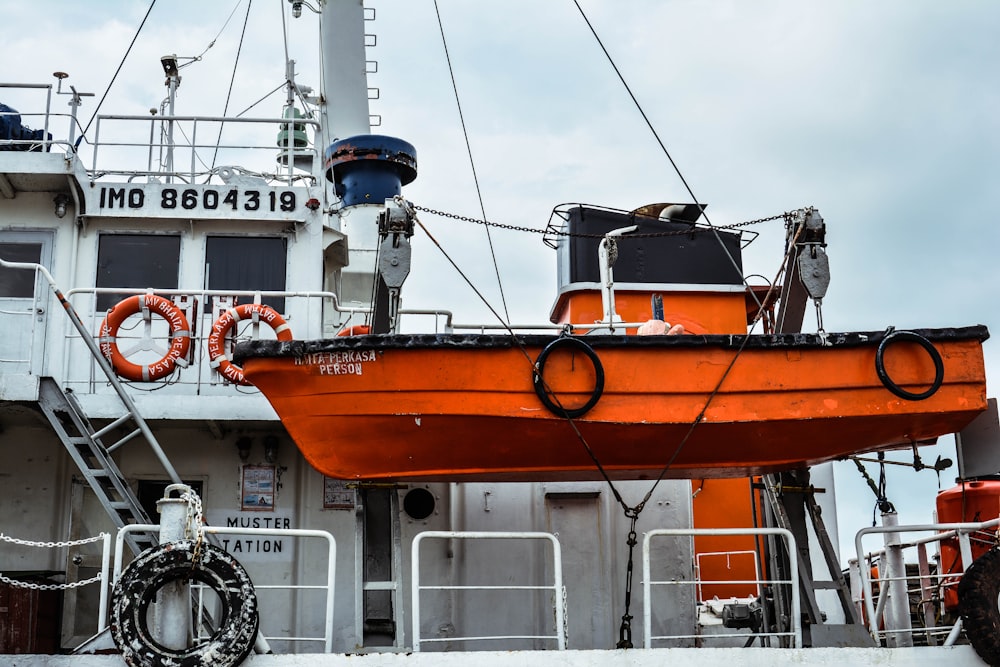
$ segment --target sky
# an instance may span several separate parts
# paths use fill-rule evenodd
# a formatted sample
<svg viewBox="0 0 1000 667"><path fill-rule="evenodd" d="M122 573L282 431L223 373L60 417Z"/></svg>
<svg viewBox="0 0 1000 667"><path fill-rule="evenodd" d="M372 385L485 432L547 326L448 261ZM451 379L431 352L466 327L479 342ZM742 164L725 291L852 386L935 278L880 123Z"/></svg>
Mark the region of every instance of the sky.
<svg viewBox="0 0 1000 667"><path fill-rule="evenodd" d="M1000 4L991 0L842 0L827 2L796 0L578 0L657 134L714 224L730 224L814 205L826 219L832 282L822 308L827 331L844 331L985 324L1000 333L1000 227L995 220L1000 202ZM571 0L437 0L487 219L501 223L542 229L556 203L581 202L628 210L652 202L691 200L680 179ZM280 0L253 0L235 78L232 72L249 0L159 0L101 107L101 113L146 114L165 98L160 55L203 56L183 69L176 113L222 115L232 78L229 112L244 110L284 81L283 9L289 23L288 48L303 84L317 87L316 30L309 13L293 21ZM374 0L370 59L379 63L368 84L379 89L370 109L382 119L375 132L402 137L417 147L420 174L403 194L422 207L482 218L433 0ZM5 49L0 81L50 83L54 71L66 71L77 90L94 93L79 112L83 124L92 116L149 6L148 1L49 0L43 4L4 1L0 31ZM545 322L556 292L555 257L537 235L494 229L492 241L512 322ZM404 289L405 308L449 308L460 322L489 321L490 314L430 243L414 239L414 269ZM496 307L502 309L491 252L482 226L424 214L422 221ZM904 523L928 522L939 482L934 473L890 466L887 490ZM850 463L836 465L842 541L872 520L873 496ZM745 253L746 272L774 276L784 240L780 221L755 227L762 235ZM997 395L1000 342L985 343L989 395ZM278 116L283 100L279 91L247 115ZM938 454L955 458L948 438L921 454L929 464ZM941 488L951 487L956 471L941 474ZM803 330L817 330L810 308Z"/></svg>

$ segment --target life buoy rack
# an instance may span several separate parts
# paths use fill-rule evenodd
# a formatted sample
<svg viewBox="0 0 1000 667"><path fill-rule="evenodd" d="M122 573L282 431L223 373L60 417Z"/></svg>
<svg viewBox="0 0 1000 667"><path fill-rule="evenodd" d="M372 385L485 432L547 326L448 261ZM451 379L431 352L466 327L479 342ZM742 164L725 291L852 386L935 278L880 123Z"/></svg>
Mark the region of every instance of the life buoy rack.
<svg viewBox="0 0 1000 667"><path fill-rule="evenodd" d="M603 394L605 377L603 365L593 348L582 340L571 336L563 336L553 340L545 346L537 358L533 370L533 383L535 392L544 406L551 412L560 417L575 419L581 417L592 409L598 402ZM560 405L550 397L551 389L544 380L544 367L549 356L557 347L567 347L576 348L582 351L592 363L595 374L595 385L587 402L578 408L568 409Z"/></svg>
<svg viewBox="0 0 1000 667"><path fill-rule="evenodd" d="M107 314L101 324L98 337L99 347L103 355L110 363L116 374L129 380L149 382L161 379L171 374L176 366L186 367L191 341L190 326L183 312L168 299L152 294L143 294L126 298L115 305ZM170 346L165 355L154 363L143 365L128 361L118 346L118 332L123 322L129 317L140 313L147 319L153 313L157 313L166 320L170 328Z"/></svg>
<svg viewBox="0 0 1000 667"><path fill-rule="evenodd" d="M959 610L966 636L979 656L989 665L1000 665L1000 608L997 603L1000 598L1000 548L994 547L975 560L966 570L958 584L957 590Z"/></svg>
<svg viewBox="0 0 1000 667"><path fill-rule="evenodd" d="M255 318L271 327L279 341L292 340L293 336L289 326L277 311L263 304L242 304L227 310L213 323L208 340L208 350L210 363L221 375L234 384L246 386L252 385L245 378L242 368L231 361L226 354L225 339L231 329L240 321Z"/></svg>
<svg viewBox="0 0 1000 667"><path fill-rule="evenodd" d="M112 637L125 662L132 667L179 665L186 667L228 667L239 665L253 649L259 626L258 606L253 584L246 571L238 561L222 549L207 543L196 545L192 539L163 544L146 550L130 563L113 588L110 626ZM189 580L201 582L215 592L221 604L221 613L215 631L207 640L184 649L164 647L152 634L149 627L148 612L160 589L173 582Z"/></svg>
<svg viewBox="0 0 1000 667"><path fill-rule="evenodd" d="M370 327L367 325L353 325L355 326L348 327L340 331L336 334L338 337L342 337L360 335L365 335L370 334Z"/></svg>
<svg viewBox="0 0 1000 667"><path fill-rule="evenodd" d="M942 385L944 374L943 359L938 351L928 339L912 331L900 330L888 330L877 348L875 360L876 372L884 386L895 395L906 400L917 401L926 399L933 395ZM885 368L884 359L885 350L893 343L899 341L910 341L918 344L925 350L930 357L935 367L935 375L930 387L922 392L911 392L902 388L890 378Z"/></svg>

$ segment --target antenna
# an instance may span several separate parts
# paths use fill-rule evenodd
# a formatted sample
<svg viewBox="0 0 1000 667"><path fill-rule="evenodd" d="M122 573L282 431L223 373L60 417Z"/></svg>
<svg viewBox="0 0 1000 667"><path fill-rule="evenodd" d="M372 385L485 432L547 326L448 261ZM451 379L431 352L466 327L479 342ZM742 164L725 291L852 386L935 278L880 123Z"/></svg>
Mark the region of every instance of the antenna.
<svg viewBox="0 0 1000 667"><path fill-rule="evenodd" d="M69 137L69 142L72 146L75 142L75 133L77 124L77 117L78 109L82 103L82 97L93 97L95 93L81 93L76 90L75 86L71 85L69 87L71 92L62 92L62 82L70 76L67 72L57 71L52 74L58 81L56 94L61 95L72 95L68 104L71 108L71 115Z"/></svg>

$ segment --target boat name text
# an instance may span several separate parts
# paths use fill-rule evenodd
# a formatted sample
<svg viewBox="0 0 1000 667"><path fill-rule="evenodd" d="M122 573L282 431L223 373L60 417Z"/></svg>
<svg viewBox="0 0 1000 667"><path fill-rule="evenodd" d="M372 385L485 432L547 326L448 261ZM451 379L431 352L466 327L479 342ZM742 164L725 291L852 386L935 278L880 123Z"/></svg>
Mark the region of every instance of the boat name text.
<svg viewBox="0 0 1000 667"><path fill-rule="evenodd" d="M295 365L309 365L315 367L320 375L363 375L363 363L377 360L375 350L365 350L357 351L351 350L349 351L306 354L295 359Z"/></svg>

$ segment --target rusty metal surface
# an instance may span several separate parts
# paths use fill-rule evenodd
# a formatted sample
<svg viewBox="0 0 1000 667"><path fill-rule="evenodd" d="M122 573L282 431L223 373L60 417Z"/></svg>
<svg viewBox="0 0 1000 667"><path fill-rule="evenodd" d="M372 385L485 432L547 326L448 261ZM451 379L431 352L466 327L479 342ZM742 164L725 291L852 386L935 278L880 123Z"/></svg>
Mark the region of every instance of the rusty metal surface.
<svg viewBox="0 0 1000 667"><path fill-rule="evenodd" d="M268 340L250 341L237 345L234 355L236 363L255 357L293 357L332 351L422 348L470 349L491 348L508 348L516 346L539 347L548 344L559 336L540 334L510 335L482 334L388 334L336 337L331 339L282 341ZM845 347L877 346L886 337L887 331L831 333L822 336L818 334L719 335L637 336L615 335L594 335L579 337L592 348L676 348L709 347L728 349L759 349ZM989 338L989 330L982 325L954 328L918 329L911 330L931 342L939 341L974 340L982 342Z"/></svg>

